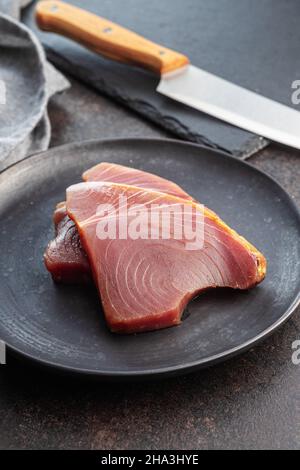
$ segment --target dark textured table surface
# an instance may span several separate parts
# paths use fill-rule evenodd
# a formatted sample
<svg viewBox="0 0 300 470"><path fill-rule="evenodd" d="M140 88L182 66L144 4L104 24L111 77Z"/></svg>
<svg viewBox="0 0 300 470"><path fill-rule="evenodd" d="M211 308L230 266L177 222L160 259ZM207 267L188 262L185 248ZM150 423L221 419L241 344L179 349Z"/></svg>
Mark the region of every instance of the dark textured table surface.
<svg viewBox="0 0 300 470"><path fill-rule="evenodd" d="M300 367L292 363L292 343L300 338L300 309L291 319L272 336L259 346L241 356L207 370L183 377L159 382L120 384L103 384L60 377L37 370L17 361L10 361L10 366L0 366L0 448L27 448L135 449L278 448L300 448ZM72 89L51 100L50 107L50 116L53 128L52 146L83 139L137 136L160 137L171 136L74 81ZM268 149L250 159L251 163L275 177L300 205L300 153L270 145Z"/></svg>

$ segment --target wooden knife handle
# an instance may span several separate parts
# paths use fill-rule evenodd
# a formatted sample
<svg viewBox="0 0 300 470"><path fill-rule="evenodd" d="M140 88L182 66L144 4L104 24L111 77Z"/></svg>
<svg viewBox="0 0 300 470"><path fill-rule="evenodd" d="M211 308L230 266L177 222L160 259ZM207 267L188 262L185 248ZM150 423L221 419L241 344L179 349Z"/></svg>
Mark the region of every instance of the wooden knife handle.
<svg viewBox="0 0 300 470"><path fill-rule="evenodd" d="M36 11L36 20L39 27L43 30L60 34L70 38L80 43L90 49L102 55L117 61L134 64L151 70L160 75L181 68L189 63L188 58L181 54L154 43L133 32L103 18L79 8L60 1L42 1L37 4Z"/></svg>

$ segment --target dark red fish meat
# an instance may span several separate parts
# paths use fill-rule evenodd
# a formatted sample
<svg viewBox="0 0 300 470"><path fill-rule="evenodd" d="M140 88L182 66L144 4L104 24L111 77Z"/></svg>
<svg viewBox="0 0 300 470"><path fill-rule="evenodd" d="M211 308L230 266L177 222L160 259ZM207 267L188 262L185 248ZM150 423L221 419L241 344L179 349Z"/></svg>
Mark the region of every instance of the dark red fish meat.
<svg viewBox="0 0 300 470"><path fill-rule="evenodd" d="M58 204L54 214L53 219L55 227L56 236L48 245L44 257L45 265L52 276L54 281L68 284L81 283L87 283L91 281L91 272L89 262L86 254L82 246L81 241L76 226L67 214L66 209L65 202Z"/></svg>
<svg viewBox="0 0 300 470"><path fill-rule="evenodd" d="M55 281L63 283L85 283L91 281L91 273L87 257L81 245L81 241L74 222L70 220L65 207L65 202L61 202L56 207L53 218L55 227L56 238L48 244L44 257L45 265ZM83 173L83 179L86 181L108 181L132 185L139 187L162 192L189 200L193 199L184 190L174 183L158 176L150 173L116 164L102 162Z"/></svg>
<svg viewBox="0 0 300 470"><path fill-rule="evenodd" d="M225 287L236 289L249 289L263 280L266 272L266 259L255 247L229 227L213 212L193 201L180 198L131 186L112 183L94 183L73 184L67 191L67 212L76 224L84 249L88 256L95 283L99 291L107 324L112 332L133 333L169 327L180 323L183 309L192 298L208 288ZM124 239L99 236L98 230L101 223L110 224L115 216L120 214L120 196L126 199L129 208L140 207L145 211L150 210L154 202L163 208L179 206L186 210L192 210L197 224L197 216L203 216L203 246L187 250L188 238L184 235L180 238L176 238L173 231L168 239L133 238L129 237ZM112 208L105 214L98 209L106 206ZM161 230L162 218L156 220L157 228Z"/></svg>

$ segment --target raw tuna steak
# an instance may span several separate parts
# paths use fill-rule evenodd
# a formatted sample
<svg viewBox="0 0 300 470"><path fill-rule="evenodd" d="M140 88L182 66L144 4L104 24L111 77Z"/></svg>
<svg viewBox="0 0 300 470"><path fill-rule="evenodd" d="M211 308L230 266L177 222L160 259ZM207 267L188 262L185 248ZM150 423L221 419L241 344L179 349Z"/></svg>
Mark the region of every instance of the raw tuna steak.
<svg viewBox="0 0 300 470"><path fill-rule="evenodd" d="M110 182L129 185L160 192L179 197L185 199L192 200L192 197L184 191L181 187L174 183L161 177L150 173L116 164L103 162L82 173L82 177L84 181L97 181Z"/></svg>
<svg viewBox="0 0 300 470"><path fill-rule="evenodd" d="M70 219L66 211L65 202L61 202L57 206L53 217L56 234L56 238L49 243L44 256L45 265L55 281L65 283L85 283L91 281L91 274L89 264L85 253L81 245L80 238L75 225ZM108 181L133 185L139 187L163 192L189 200L193 199L185 191L176 184L172 182L153 174L120 165L103 162L86 171L83 175L84 181Z"/></svg>
<svg viewBox="0 0 300 470"><path fill-rule="evenodd" d="M84 249L88 256L94 279L99 291L107 323L112 332L132 333L169 327L180 323L183 310L189 301L200 292L213 287L228 287L238 289L247 289L262 281L266 271L266 260L258 250L224 223L216 214L197 203L161 193L148 191L135 187L110 183L93 183L74 184L67 191L67 210L70 217L75 221ZM202 216L203 237L204 243L201 248L187 249L189 241L184 235L179 239L175 237L175 231L171 230L169 239L129 238L99 238L99 227L118 219L121 212L119 204L120 196L127 201L127 211L138 205L146 214L154 204L164 208L179 206L187 210L192 210L197 224L197 216ZM158 218L154 223L161 231L162 219ZM110 208L106 214L102 212L103 204ZM128 224L133 221L129 215Z"/></svg>

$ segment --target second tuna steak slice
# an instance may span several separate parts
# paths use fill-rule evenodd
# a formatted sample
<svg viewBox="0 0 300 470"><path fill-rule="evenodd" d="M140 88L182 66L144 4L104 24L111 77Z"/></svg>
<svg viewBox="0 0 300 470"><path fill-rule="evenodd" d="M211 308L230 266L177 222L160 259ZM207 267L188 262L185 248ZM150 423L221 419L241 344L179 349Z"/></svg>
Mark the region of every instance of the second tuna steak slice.
<svg viewBox="0 0 300 470"><path fill-rule="evenodd" d="M161 192L188 200L192 200L192 197L179 186L173 182L151 173L117 164L103 162L85 171L82 176L84 181L99 181L130 185L154 191Z"/></svg>

